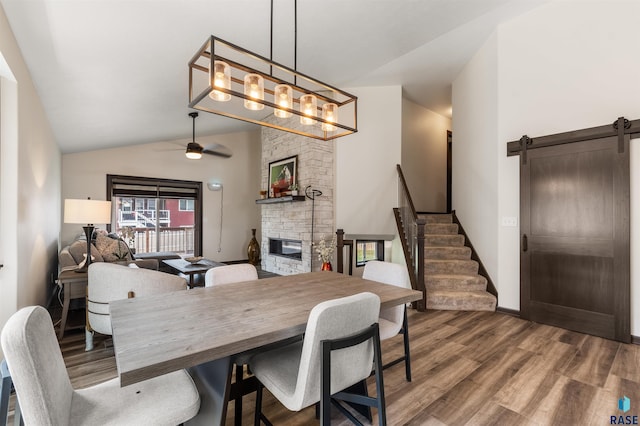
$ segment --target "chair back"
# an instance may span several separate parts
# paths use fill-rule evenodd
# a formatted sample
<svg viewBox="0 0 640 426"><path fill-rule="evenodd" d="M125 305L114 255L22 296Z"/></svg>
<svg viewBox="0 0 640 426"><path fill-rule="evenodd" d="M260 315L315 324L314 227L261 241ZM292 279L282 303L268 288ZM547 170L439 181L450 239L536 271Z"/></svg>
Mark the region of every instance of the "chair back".
<svg viewBox="0 0 640 426"><path fill-rule="evenodd" d="M389 262L377 261L368 261L365 265L364 271L362 277L365 279L396 286L404 288L410 288L410 283L408 274L405 266ZM391 334L395 335L399 332L403 322L405 305L400 305L382 310L379 316L397 325L397 330Z"/></svg>
<svg viewBox="0 0 640 426"><path fill-rule="evenodd" d="M111 335L112 333L109 311L109 302L117 300L126 299L132 297L139 297L183 290L187 290L187 283L185 279L179 276L158 271L139 268L132 268L121 265L102 262L90 264L88 274L88 320L92 329L102 334Z"/></svg>
<svg viewBox="0 0 640 426"><path fill-rule="evenodd" d="M303 408L319 401L321 390L320 386L322 349L321 341L329 339L336 339L353 335L362 331L378 321L380 306L380 300L378 296L372 293L364 292L355 295L323 302L315 306L310 313L305 334L298 373L294 401L294 405ZM361 344L332 352L331 357L331 394L342 390L367 378L371 374L374 351L374 342L370 339Z"/></svg>
<svg viewBox="0 0 640 426"><path fill-rule="evenodd" d="M245 281L249 281L258 279L257 269L252 264L244 263L242 264L237 264L215 267L207 271L205 275L205 287L209 287Z"/></svg>
<svg viewBox="0 0 640 426"><path fill-rule="evenodd" d="M47 310L39 306L31 306L19 310L6 323L2 331L1 344L17 394L19 404L26 424L41 425L60 425L69 424L73 391L57 340L51 318Z"/></svg>

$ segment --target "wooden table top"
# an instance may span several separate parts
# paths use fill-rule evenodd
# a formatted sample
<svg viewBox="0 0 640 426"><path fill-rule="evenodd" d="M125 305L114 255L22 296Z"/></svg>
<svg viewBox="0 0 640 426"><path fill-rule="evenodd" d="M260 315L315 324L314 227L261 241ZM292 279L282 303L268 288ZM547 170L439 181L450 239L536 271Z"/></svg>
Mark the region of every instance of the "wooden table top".
<svg viewBox="0 0 640 426"><path fill-rule="evenodd" d="M186 274L191 274L202 273L214 267L220 266L224 266L225 264L206 259L202 259L197 263L191 263L183 259L166 259L161 261L166 264L175 269L181 273Z"/></svg>
<svg viewBox="0 0 640 426"><path fill-rule="evenodd" d="M154 296L113 301L110 305L110 310L117 367L122 387L131 384L174 371L232 355L270 343L298 335L304 332L310 310L320 302L368 291L379 295L382 309L421 299L421 292L397 287L332 272L313 272L302 274L276 277L206 288L198 288Z"/></svg>

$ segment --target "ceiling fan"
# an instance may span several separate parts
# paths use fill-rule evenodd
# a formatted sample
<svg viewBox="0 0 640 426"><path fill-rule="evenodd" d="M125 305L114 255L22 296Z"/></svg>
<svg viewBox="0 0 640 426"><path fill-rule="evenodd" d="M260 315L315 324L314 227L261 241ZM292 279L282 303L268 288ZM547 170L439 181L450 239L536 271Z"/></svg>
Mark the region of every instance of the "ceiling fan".
<svg viewBox="0 0 640 426"><path fill-rule="evenodd" d="M230 158L232 154L231 150L225 146L217 143L211 144L204 147L202 145L195 141L195 119L199 116L198 112L192 112L188 114L193 120L193 124L192 141L187 144L185 155L188 159L200 159L204 153L225 158Z"/></svg>

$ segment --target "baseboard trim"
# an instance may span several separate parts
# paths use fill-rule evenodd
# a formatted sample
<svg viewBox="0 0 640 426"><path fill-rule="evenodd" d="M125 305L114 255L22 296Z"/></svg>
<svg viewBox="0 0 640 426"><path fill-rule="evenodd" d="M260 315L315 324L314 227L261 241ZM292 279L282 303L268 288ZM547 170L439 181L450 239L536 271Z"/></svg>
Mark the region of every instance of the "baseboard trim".
<svg viewBox="0 0 640 426"><path fill-rule="evenodd" d="M496 307L496 312L498 312L516 317L520 318L520 311L506 308L497 306L499 307Z"/></svg>
<svg viewBox="0 0 640 426"><path fill-rule="evenodd" d="M636 345L640 345L640 337L632 335L631 336L631 343Z"/></svg>

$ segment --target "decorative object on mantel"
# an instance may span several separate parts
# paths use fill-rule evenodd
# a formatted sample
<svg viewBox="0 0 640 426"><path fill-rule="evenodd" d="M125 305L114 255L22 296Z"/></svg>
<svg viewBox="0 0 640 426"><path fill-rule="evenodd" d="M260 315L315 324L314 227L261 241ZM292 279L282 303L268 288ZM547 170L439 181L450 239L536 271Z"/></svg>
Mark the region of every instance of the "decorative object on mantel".
<svg viewBox="0 0 640 426"><path fill-rule="evenodd" d="M87 272L89 266L91 262L91 239L94 228L94 224L111 224L111 201L92 200L88 197L86 200L82 199L65 199L64 206L64 223L75 224L84 224L83 229L85 233L87 244L86 255L86 259L81 268L74 271L79 272Z"/></svg>
<svg viewBox="0 0 640 426"><path fill-rule="evenodd" d="M268 180L269 188L273 191L274 197L280 197L283 195L290 195L288 194L284 194L292 185L296 184L297 172L297 156L291 157L269 163L269 176Z"/></svg>
<svg viewBox="0 0 640 426"><path fill-rule="evenodd" d="M297 183L293 183L293 184L289 186L289 190L291 191L291 195L293 196L297 196L298 194L298 188L299 188Z"/></svg>
<svg viewBox="0 0 640 426"><path fill-rule="evenodd" d="M255 266L260 263L260 247L258 242L255 236L256 234L256 229L252 229L252 237L249 243L247 250L248 257L249 263Z"/></svg>
<svg viewBox="0 0 640 426"><path fill-rule="evenodd" d="M273 0L271 0L270 53L269 59L212 35L206 41L189 62L189 107L208 112L325 141L348 135L357 132L357 97L297 71L297 0L294 1L294 60L293 69L273 61Z"/></svg>
<svg viewBox="0 0 640 426"><path fill-rule="evenodd" d="M331 242L327 244L327 242L322 238L317 245L314 242L313 245L315 250L318 254L318 259L322 261L321 271L332 271L331 259L334 250L336 246L336 235L334 234Z"/></svg>

